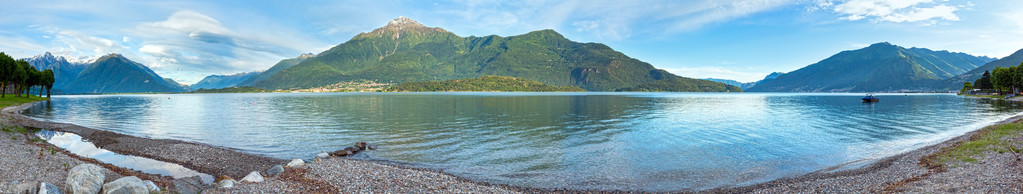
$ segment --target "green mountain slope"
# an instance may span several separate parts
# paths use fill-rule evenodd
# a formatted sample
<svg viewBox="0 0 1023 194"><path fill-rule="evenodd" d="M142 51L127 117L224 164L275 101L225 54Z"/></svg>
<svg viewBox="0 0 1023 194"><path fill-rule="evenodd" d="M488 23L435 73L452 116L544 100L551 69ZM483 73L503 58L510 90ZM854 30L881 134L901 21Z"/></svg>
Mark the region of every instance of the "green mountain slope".
<svg viewBox="0 0 1023 194"><path fill-rule="evenodd" d="M503 37L494 35L482 37L460 37L441 28L426 27L408 18L400 17L387 25L367 33L361 33L352 39L280 72L265 80L257 82L253 86L270 89L287 89L316 87L343 82L366 80L378 82L395 83L414 81L433 81L472 78L488 75L515 77L538 81L551 86L574 86L593 91L610 91L677 76L655 68L649 64L629 57L602 44L573 42L552 30L540 30L517 36Z"/></svg>
<svg viewBox="0 0 1023 194"><path fill-rule="evenodd" d="M182 92L186 90L183 87L167 81L147 67L143 65L130 60L118 54L110 54L100 58L79 73L75 80L66 85L64 91L68 93L131 93L154 92Z"/></svg>
<svg viewBox="0 0 1023 194"><path fill-rule="evenodd" d="M239 83L252 77L253 76L258 74L258 72L248 72L246 73L239 73L231 75L211 75L206 77L200 81L190 86L190 89L217 89L238 86Z"/></svg>
<svg viewBox="0 0 1023 194"><path fill-rule="evenodd" d="M521 78L498 76L484 76L477 78L461 79L441 81L406 82L386 89L386 91L401 92L420 92L443 91L491 91L514 92L583 92L586 90L573 86L569 86L559 87L547 85L542 83Z"/></svg>
<svg viewBox="0 0 1023 194"><path fill-rule="evenodd" d="M953 91L958 90L963 87L963 84L968 81L973 82L981 77L985 71L990 71L997 67L1007 67L1016 66L1023 62L1023 49L1020 49L1009 56L987 63L970 71L954 77L944 80L934 87L944 90Z"/></svg>
<svg viewBox="0 0 1023 194"><path fill-rule="evenodd" d="M916 48L908 49L885 42L875 44L862 49L841 52L819 62L789 73L784 74L773 80L751 87L746 91L755 92L878 92L885 91L918 90L930 91L935 90L933 86L942 80L965 72L991 60L986 57L978 57L962 53L953 53L945 51L934 51Z"/></svg>
<svg viewBox="0 0 1023 194"><path fill-rule="evenodd" d="M270 68L264 71L250 77L238 83L237 82L237 86L251 86L257 82L264 80L283 70L294 66L303 61L307 59L316 56L312 54L303 54L295 58L281 60Z"/></svg>
<svg viewBox="0 0 1023 194"><path fill-rule="evenodd" d="M707 80L701 80L682 77L674 78L659 80L643 84L637 86L620 89L616 91L641 92L697 92L695 91L704 92L740 92L744 91L740 87L732 85L722 84L719 82Z"/></svg>

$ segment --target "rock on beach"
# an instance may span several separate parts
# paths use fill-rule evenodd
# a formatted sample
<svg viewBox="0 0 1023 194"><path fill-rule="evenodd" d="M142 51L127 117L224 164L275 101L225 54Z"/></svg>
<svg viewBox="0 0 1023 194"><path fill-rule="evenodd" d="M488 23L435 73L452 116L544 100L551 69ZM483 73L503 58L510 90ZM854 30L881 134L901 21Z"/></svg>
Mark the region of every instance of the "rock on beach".
<svg viewBox="0 0 1023 194"><path fill-rule="evenodd" d="M287 167L291 168L303 166L306 163L301 159L294 159L287 163L286 166Z"/></svg>
<svg viewBox="0 0 1023 194"><path fill-rule="evenodd" d="M159 186L157 186L154 182L149 180L144 180L146 181L143 181L146 186L147 190L152 191L158 191L160 190Z"/></svg>
<svg viewBox="0 0 1023 194"><path fill-rule="evenodd" d="M52 184L45 182L40 183L38 194L61 194L62 192L58 187Z"/></svg>
<svg viewBox="0 0 1023 194"><path fill-rule="evenodd" d="M71 169L66 181L66 185L69 193L85 193L92 194L99 193L102 188L105 177L103 173L103 169L97 165L93 164L81 164Z"/></svg>
<svg viewBox="0 0 1023 194"><path fill-rule="evenodd" d="M202 183L202 179L198 176L192 176L190 177L176 179L172 182L175 188L179 193L187 194L198 193L202 191L206 186Z"/></svg>
<svg viewBox="0 0 1023 194"><path fill-rule="evenodd" d="M260 174L258 171L253 171L239 181L243 182L247 182L256 183L264 181L264 178Z"/></svg>
<svg viewBox="0 0 1023 194"><path fill-rule="evenodd" d="M276 175L284 172L284 169L282 165L274 165L274 166L267 170L267 175L270 176L276 176Z"/></svg>
<svg viewBox="0 0 1023 194"><path fill-rule="evenodd" d="M38 193L39 187L38 188L39 183L34 181L30 181L26 182L23 182L18 184L14 186L14 193L21 194L25 193L26 194L33 194Z"/></svg>
<svg viewBox="0 0 1023 194"><path fill-rule="evenodd" d="M130 176L126 177L123 177L111 182L107 183L103 185L103 194L127 194L148 193L145 183L140 179L134 176Z"/></svg>

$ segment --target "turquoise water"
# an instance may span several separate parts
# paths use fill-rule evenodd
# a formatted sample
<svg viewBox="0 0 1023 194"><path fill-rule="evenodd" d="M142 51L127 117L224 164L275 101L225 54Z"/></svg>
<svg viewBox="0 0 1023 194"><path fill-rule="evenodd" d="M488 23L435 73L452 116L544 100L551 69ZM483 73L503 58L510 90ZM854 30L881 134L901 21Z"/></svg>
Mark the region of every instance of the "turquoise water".
<svg viewBox="0 0 1023 194"><path fill-rule="evenodd" d="M379 145L380 149L361 153L360 158L394 161L425 168L432 168L474 180L531 187L663 191L739 186L799 175L845 164L858 166L873 160L936 143L1020 113L1020 106L1016 103L943 94L879 95L880 103L860 103L860 94L682 93L297 93L293 94L199 94L60 96L25 111L25 115L42 120L72 123L92 128L145 137L199 142L282 159L310 158L322 150L333 151L364 141Z"/></svg>

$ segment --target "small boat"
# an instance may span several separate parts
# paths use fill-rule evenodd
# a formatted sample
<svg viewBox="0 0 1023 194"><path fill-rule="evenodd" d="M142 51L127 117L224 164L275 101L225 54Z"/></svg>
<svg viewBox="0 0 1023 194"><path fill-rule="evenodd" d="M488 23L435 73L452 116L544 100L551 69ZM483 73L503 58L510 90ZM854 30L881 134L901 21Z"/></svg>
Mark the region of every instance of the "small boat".
<svg viewBox="0 0 1023 194"><path fill-rule="evenodd" d="M864 97L862 98L862 102L879 102L879 99L875 97L873 93L869 93Z"/></svg>

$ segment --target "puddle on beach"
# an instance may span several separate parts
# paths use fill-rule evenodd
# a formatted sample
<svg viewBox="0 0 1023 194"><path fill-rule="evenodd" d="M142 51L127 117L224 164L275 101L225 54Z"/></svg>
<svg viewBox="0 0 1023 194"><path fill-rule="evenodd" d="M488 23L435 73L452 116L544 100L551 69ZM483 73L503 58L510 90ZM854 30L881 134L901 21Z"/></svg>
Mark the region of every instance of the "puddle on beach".
<svg viewBox="0 0 1023 194"><path fill-rule="evenodd" d="M51 144L69 151L74 154L81 156L95 159L99 161L125 168L136 170L147 173L168 176L175 178L181 178L195 176L197 175L201 177L203 182L208 184L213 182L214 178L210 175L198 172L187 168L177 164L165 162L143 157L124 155L96 147L93 143L89 142L83 141L81 136L73 133L60 132L47 130L41 130L35 134Z"/></svg>

